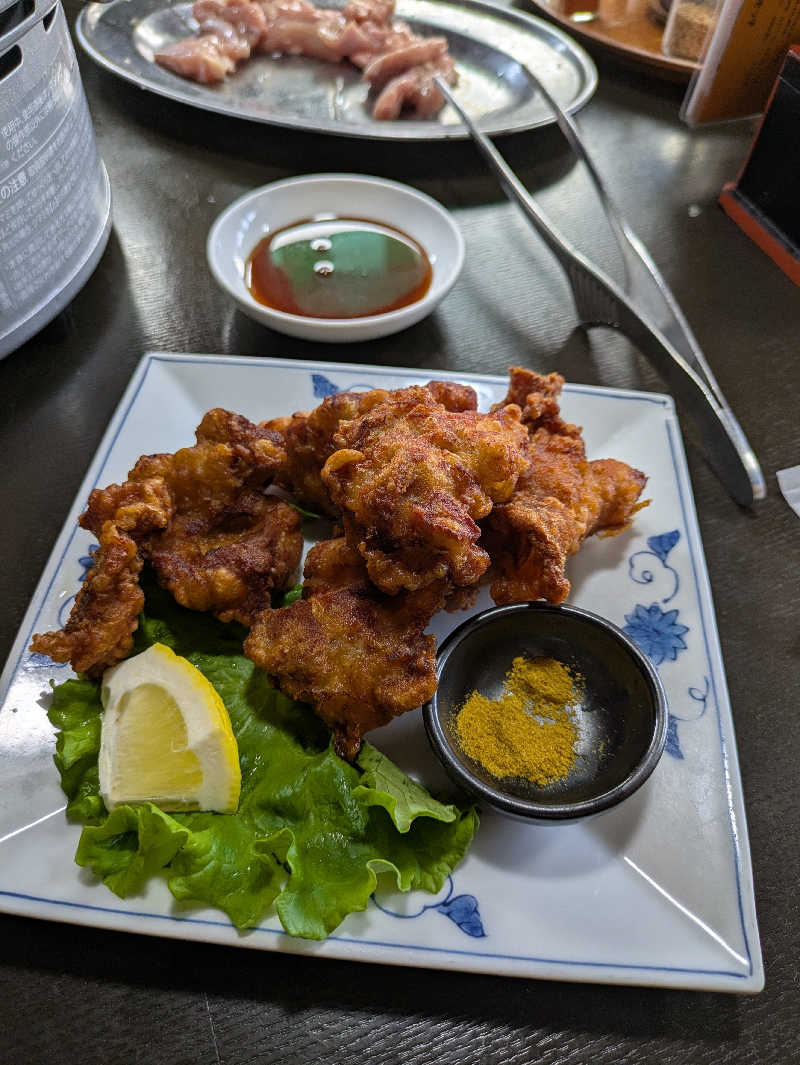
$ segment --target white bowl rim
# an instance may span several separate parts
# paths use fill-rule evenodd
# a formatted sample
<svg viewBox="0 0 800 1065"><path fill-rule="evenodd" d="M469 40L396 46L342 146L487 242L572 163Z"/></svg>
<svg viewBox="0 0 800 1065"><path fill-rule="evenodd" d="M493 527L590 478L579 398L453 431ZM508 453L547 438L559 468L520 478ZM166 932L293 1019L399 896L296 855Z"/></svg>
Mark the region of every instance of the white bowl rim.
<svg viewBox="0 0 800 1065"><path fill-rule="evenodd" d="M212 225L207 238L206 247L208 265L217 283L240 303L245 303L264 316L290 324L305 324L327 331L351 331L364 324L364 328L391 324L401 321L413 311L418 313L431 302L438 303L449 291L462 271L465 255L465 244L463 236L451 213L434 198L412 186L376 176L342 172L303 175L281 179L253 189L239 197L223 210ZM264 193L290 186L321 184L330 181L347 182L382 187L417 200L441 219L454 238L455 253L436 289L436 269L430 289L420 300L398 309L380 314L341 319L321 318L293 314L277 310L257 301L243 283L240 291L235 291L218 266L214 245L219 233L234 214L239 214L248 203L261 197Z"/></svg>

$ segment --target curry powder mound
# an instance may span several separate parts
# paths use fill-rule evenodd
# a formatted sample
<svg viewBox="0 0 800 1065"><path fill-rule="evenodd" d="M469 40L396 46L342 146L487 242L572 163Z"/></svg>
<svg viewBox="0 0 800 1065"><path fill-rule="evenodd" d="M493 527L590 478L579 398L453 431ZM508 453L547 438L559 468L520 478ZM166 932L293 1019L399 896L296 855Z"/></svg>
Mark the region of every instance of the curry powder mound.
<svg viewBox="0 0 800 1065"><path fill-rule="evenodd" d="M464 752L498 779L513 777L523 778L541 787L565 777L574 766L577 729L570 707L578 698L577 687L581 678L574 678L564 664L552 658L529 659L521 656L514 659L505 680L504 693L493 701L475 690L458 711L455 722L457 736Z"/></svg>

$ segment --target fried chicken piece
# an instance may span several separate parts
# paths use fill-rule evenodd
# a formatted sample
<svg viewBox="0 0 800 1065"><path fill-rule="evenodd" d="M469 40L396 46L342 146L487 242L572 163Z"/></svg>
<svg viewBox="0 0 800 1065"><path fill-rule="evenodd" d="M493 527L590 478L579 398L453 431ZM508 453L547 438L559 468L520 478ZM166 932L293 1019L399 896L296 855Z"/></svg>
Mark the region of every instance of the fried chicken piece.
<svg viewBox="0 0 800 1065"><path fill-rule="evenodd" d="M79 523L98 537L100 548L63 631L33 637L32 649L60 661L70 661L75 670L95 676L129 653L143 603L138 581L144 560L152 555L157 575L184 605L199 603L227 618L248 618L268 604L268 588L283 586L299 562L302 545L297 512L285 504L268 501L260 493L286 458L280 436L228 411L215 409L206 414L196 432L196 444L173 453L140 457L124 483L94 490Z"/></svg>
<svg viewBox="0 0 800 1065"><path fill-rule="evenodd" d="M385 596L369 584L361 558L341 539L319 543L307 556L304 599L277 610L265 611L254 623L244 645L245 655L276 679L283 693L310 704L333 731L335 750L350 761L358 754L363 734L428 701L436 690L436 638L423 632L430 619L445 599L441 587L394 597Z"/></svg>
<svg viewBox="0 0 800 1065"><path fill-rule="evenodd" d="M276 479L277 484L293 493L299 503L320 513L335 517L339 516L339 509L332 503L328 491L321 478L321 471L326 461L336 448L332 440L342 421L357 418L388 398L390 393L382 388L365 392L342 392L328 397L312 412L300 412L263 423L263 427L280 433L285 443L287 458ZM452 411L477 410L477 396L471 387L448 381L433 381L424 386L437 401Z"/></svg>
<svg viewBox="0 0 800 1065"><path fill-rule="evenodd" d="M172 453L140 457L129 476L132 481L161 475L169 486L175 502L175 515L167 528L145 539L139 546L151 563L160 584L169 590L180 604L191 609L211 611L223 621L235 620L245 624L268 605L271 591L285 588L297 569L302 551L301 517L296 510L279 499L262 494L286 459L281 435L221 408L207 412L196 432L197 444Z"/></svg>
<svg viewBox="0 0 800 1065"><path fill-rule="evenodd" d="M369 590L371 586L364 561L360 554L348 544L344 536L331 539L318 541L307 553L304 565L303 598L307 599L319 594L343 588Z"/></svg>
<svg viewBox="0 0 800 1065"><path fill-rule="evenodd" d="M477 411L477 396L473 388L453 381L433 380L423 386L433 397L436 402L444 406L446 410L452 412Z"/></svg>
<svg viewBox="0 0 800 1065"><path fill-rule="evenodd" d="M103 526L111 521L135 540L156 529L165 528L174 513L174 500L168 486L162 477L152 477L136 482L126 481L122 485L112 484L104 489L95 489L90 494L86 510L78 519L79 525L92 533L99 539Z"/></svg>
<svg viewBox="0 0 800 1065"><path fill-rule="evenodd" d="M223 507L232 503L243 489L263 488L270 484L285 460L285 449L280 435L237 414L218 408L207 412L196 431L196 444L173 453L142 456L128 474L128 481L137 482L157 477L163 478L173 495L177 512L185 512L194 508Z"/></svg>
<svg viewBox="0 0 800 1065"><path fill-rule="evenodd" d="M297 510L276 497L244 489L233 501L221 507L188 509L178 513L167 529L147 541L146 551L160 584L172 593L178 603L193 610L210 610L222 621L237 621L247 626L269 604L271 590L285 590L297 570L303 546L300 515Z"/></svg>
<svg viewBox="0 0 800 1065"><path fill-rule="evenodd" d="M569 557L577 552L585 539L599 530L610 536L627 529L635 512L647 503L638 503L646 482L645 474L615 459L587 460L580 429L561 420L557 398L564 380L555 374L545 378L515 367L507 399L523 408L523 417L531 433L529 448L531 465L520 477L511 500L494 508L485 523L483 539L497 574L491 586L491 595L497 604L543 599L553 603L562 603L571 589L564 570Z"/></svg>
<svg viewBox="0 0 800 1065"><path fill-rule="evenodd" d="M66 626L62 630L33 636L30 650L49 657L56 662L70 662L76 673L99 674L107 666L127 656L133 644L133 636L144 601L144 596L139 586L139 574L143 565L136 544L130 537L120 534L113 523L108 523L101 534L95 565L90 571L77 595Z"/></svg>
<svg viewBox="0 0 800 1065"><path fill-rule="evenodd" d="M342 509L346 539L365 559L370 580L387 594L417 590L443 580L461 587L475 584L489 566L489 557L478 543L480 531L477 521L487 516L494 503L508 501L528 460L526 453L527 433L520 420L520 408L510 405L494 414L481 414L472 410L449 411L425 388L411 388L394 392L361 416L342 423L333 440L338 449L327 460L321 475L334 503Z"/></svg>
<svg viewBox="0 0 800 1065"><path fill-rule="evenodd" d="M547 427L551 432L579 434L580 430L563 422L560 415L559 399L564 383L564 377L557 373L541 375L521 367L509 367L510 376L508 393L504 399L490 408L491 413L499 412L509 405L517 405L522 410L522 422L528 427L529 433L540 427Z"/></svg>
<svg viewBox="0 0 800 1065"><path fill-rule="evenodd" d="M320 513L336 517L339 511L331 502L320 475L327 458L335 449L333 437L343 419L353 418L383 400L389 393L384 390L376 389L368 392L342 392L325 398L321 404L311 412L298 412L287 418L279 418L263 423L264 427L277 431L282 435L286 451L286 459L276 478L276 483L291 492L300 504Z"/></svg>
<svg viewBox="0 0 800 1065"><path fill-rule="evenodd" d="M316 542L306 556L304 571L303 598L309 598L322 592L344 588L367 590L371 589L373 594L377 594L377 590L370 580L364 560L358 551L348 544L344 537ZM443 581L427 586L430 601L439 603L443 609L452 613L468 609L473 605L480 590L478 586L459 588Z"/></svg>
<svg viewBox="0 0 800 1065"><path fill-rule="evenodd" d="M80 524L94 532L100 542L93 565L76 597L66 627L55 632L34 635L30 650L46 655L56 662L70 662L76 673L99 675L104 669L127 656L131 649L144 599L138 582L143 563L136 542L148 533L166 526L173 513L172 497L163 480L157 478L134 485L112 485L102 492L93 491L88 511L80 518Z"/></svg>
<svg viewBox="0 0 800 1065"><path fill-rule="evenodd" d="M244 624L268 605L270 591L284 588L297 569L302 550L301 519L296 510L280 500L263 495L263 488L270 483L286 457L280 436L236 414L216 408L205 415L196 433L196 444L173 453L141 457L128 476L132 482L161 476L170 489L176 509L168 527L140 541L140 550L152 564L158 580L182 606L198 610L211 610L223 621L237 620Z"/></svg>

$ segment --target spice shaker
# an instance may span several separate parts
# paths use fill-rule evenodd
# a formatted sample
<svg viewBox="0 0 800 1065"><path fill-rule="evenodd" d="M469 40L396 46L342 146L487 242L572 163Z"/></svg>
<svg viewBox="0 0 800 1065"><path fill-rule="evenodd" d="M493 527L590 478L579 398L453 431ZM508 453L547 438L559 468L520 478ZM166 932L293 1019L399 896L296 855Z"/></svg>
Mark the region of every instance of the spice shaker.
<svg viewBox="0 0 800 1065"><path fill-rule="evenodd" d="M717 22L721 0L673 0L670 7L662 40L662 52L671 57L699 62L702 58Z"/></svg>

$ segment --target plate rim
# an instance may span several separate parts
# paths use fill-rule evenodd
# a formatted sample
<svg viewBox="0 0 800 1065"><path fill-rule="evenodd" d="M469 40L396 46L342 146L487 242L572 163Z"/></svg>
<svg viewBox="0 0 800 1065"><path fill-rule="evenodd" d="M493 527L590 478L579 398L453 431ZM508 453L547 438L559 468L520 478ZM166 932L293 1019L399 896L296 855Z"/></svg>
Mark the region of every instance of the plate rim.
<svg viewBox="0 0 800 1065"><path fill-rule="evenodd" d="M765 984L755 901L752 862L736 740L708 574L685 456L673 399L667 394L574 383L565 385L566 393L598 395L649 402L661 407L675 471L712 681L717 681L718 731L722 753L738 910L749 970L743 973L682 967L512 955L389 942L334 934L321 943L292 940L282 929L261 926L248 937L236 937L229 921L103 906L0 890L0 912L143 934L259 948L268 934L287 945L274 948L298 954L496 975L583 982L749 993L757 993ZM46 562L0 676L0 703L18 674L34 627L76 531L74 515L81 509L86 490L98 478L153 363L201 364L337 372L420 378L432 375L444 379L495 385L507 383L506 376L429 368L399 367L322 360L147 351L141 357L102 436ZM203 936L185 934L186 925L204 926ZM41 903L59 910L52 918L41 911ZM699 551L702 564L698 569L695 554ZM40 820L62 812L63 806ZM500 966L485 963L500 960Z"/></svg>
<svg viewBox="0 0 800 1065"><path fill-rule="evenodd" d="M109 72L138 87L184 105L242 120L270 126L358 139L410 142L469 140L471 134L461 122L446 126L432 122L402 123L392 122L338 126L335 120L310 123L290 116L249 114L231 110L228 106L215 103L213 98L191 98L181 91L148 79L109 58L95 47L87 30L87 24L98 7L97 22L101 21L104 15L132 0L111 0L111 2L90 2L83 7L75 22L75 35L82 48L95 62ZM568 52L583 74L584 86L573 101L564 108L570 113L575 114L591 99L597 88L599 77L596 65L583 46L554 24L536 15L489 0L458 0L460 6L486 12L504 21L527 27L535 26L540 36L554 38L562 51ZM519 133L556 124L554 115L531 122L518 123L510 126L493 124L481 119L478 124L482 131L493 136ZM452 6L454 0L425 0L430 3L442 3ZM153 12L174 6L167 0L162 7L155 7Z"/></svg>

